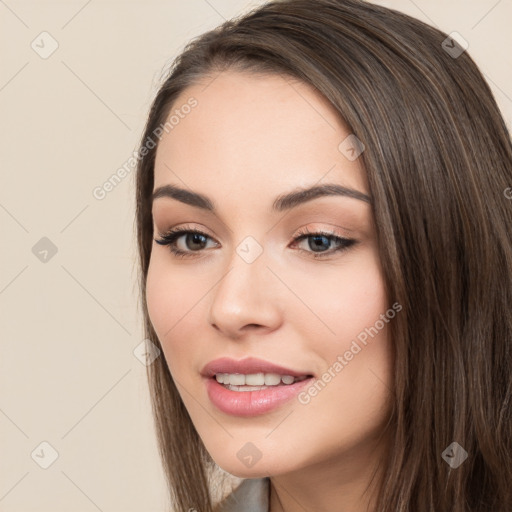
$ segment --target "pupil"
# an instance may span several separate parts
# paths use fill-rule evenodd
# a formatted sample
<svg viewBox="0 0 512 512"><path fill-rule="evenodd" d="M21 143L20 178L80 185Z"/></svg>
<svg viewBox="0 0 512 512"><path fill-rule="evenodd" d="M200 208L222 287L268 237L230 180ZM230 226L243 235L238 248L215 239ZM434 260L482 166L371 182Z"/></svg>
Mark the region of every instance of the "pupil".
<svg viewBox="0 0 512 512"><path fill-rule="evenodd" d="M314 247L322 249L321 242L322 241L328 244L329 243L329 239L324 235L316 235L312 237L314 240L315 247L312 246L311 243L309 244L311 249L316 248ZM328 249L328 247L324 247L324 249Z"/></svg>
<svg viewBox="0 0 512 512"><path fill-rule="evenodd" d="M192 244L191 245L195 244L199 244L199 249L203 248L202 246L204 245L205 239L204 235L202 235L197 233L193 233L188 235L188 241L192 240ZM192 248L194 247L189 247Z"/></svg>

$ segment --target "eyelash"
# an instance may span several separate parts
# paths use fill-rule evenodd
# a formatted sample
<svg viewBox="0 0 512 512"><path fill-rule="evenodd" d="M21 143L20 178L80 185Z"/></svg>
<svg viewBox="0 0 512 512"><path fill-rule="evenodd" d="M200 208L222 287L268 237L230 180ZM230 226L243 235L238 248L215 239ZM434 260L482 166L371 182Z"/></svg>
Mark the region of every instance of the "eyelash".
<svg viewBox="0 0 512 512"><path fill-rule="evenodd" d="M313 236L325 236L331 241L339 242L339 245L333 250L329 250L319 253L315 253L311 251L299 248L299 251L304 252L309 254L313 254L313 258L317 259L329 256L336 252L342 252L346 250L351 246L357 243L358 240L341 237L332 232L322 231L310 231L306 228L299 232L292 242L296 244L303 240ZM169 249L172 254L180 258L194 257L205 250L193 251L184 251L176 248L176 242L182 235L195 233L203 236L207 238L212 238L203 232L194 228L187 228L186 226L178 229L172 229L167 232L158 239L154 239L157 244L169 246Z"/></svg>

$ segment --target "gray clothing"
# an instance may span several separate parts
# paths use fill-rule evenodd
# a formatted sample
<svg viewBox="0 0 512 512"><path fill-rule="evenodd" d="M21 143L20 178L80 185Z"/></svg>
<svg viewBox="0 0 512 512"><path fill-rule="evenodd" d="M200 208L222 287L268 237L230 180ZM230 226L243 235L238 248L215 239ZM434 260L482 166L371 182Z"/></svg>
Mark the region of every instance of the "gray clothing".
<svg viewBox="0 0 512 512"><path fill-rule="evenodd" d="M232 493L227 496L223 502L219 512L269 512L270 505L269 501L270 495L270 478L259 478L257 479L245 479Z"/></svg>

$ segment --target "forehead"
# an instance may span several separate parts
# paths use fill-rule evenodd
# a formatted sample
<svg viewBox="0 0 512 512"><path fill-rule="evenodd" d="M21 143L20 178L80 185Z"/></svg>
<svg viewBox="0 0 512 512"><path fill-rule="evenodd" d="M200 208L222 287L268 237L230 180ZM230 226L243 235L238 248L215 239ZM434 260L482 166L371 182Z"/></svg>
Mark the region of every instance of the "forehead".
<svg viewBox="0 0 512 512"><path fill-rule="evenodd" d="M256 194L266 194L272 187L285 188L310 185L324 178L367 192L366 178L360 159L351 161L340 150L340 145L352 132L328 101L312 86L286 76L253 74L246 72L225 71L205 78L182 92L171 108L168 119L172 118L172 129L164 134L158 146L155 163L155 188L168 183L181 183L193 188L207 189L222 184L225 193L239 191L243 188ZM185 107L190 104L196 104L193 108Z"/></svg>

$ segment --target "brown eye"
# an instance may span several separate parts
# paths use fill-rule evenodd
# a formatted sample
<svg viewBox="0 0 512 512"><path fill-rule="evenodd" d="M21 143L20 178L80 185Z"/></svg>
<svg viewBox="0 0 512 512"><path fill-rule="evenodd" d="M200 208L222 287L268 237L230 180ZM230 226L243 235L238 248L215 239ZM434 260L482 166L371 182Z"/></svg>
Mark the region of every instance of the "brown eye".
<svg viewBox="0 0 512 512"><path fill-rule="evenodd" d="M155 242L161 245L167 245L173 254L180 257L195 256L197 255L193 253L199 253L206 248L207 240L212 238L206 234L196 229L183 229L171 230L165 234L159 239L155 239ZM184 248L179 248L178 243L180 238L184 238Z"/></svg>

